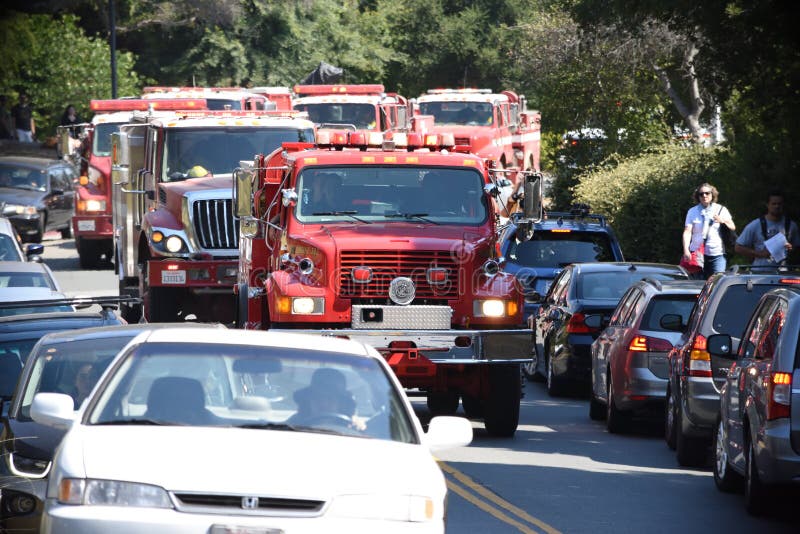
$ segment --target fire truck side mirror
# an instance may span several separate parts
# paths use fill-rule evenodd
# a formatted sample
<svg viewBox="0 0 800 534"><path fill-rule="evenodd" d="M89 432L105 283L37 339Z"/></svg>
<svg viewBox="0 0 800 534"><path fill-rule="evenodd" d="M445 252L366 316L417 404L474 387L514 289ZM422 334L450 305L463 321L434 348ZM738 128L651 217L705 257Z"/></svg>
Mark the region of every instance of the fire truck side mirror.
<svg viewBox="0 0 800 534"><path fill-rule="evenodd" d="M57 150L60 158L66 159L72 154L71 137L69 128L60 125L57 129Z"/></svg>
<svg viewBox="0 0 800 534"><path fill-rule="evenodd" d="M251 215L252 207L251 209L254 171L252 167L249 169L240 167L234 170L233 177L234 178L232 195L235 208L235 213L236 217L242 217Z"/></svg>
<svg viewBox="0 0 800 534"><path fill-rule="evenodd" d="M155 200L155 185L154 174L149 170L143 169L140 171L145 195L149 200Z"/></svg>
<svg viewBox="0 0 800 534"><path fill-rule="evenodd" d="M296 205L298 200L298 196L296 192L292 187L288 189L284 189L281 191L282 197L282 202L284 207L291 207Z"/></svg>
<svg viewBox="0 0 800 534"><path fill-rule="evenodd" d="M542 219L542 178L541 174L530 174L525 176L523 210L525 218L538 221Z"/></svg>
<svg viewBox="0 0 800 534"><path fill-rule="evenodd" d="M129 183L130 178L128 162L127 139L127 134L122 132L115 132L111 134L111 152L112 174L112 182L117 185L124 185Z"/></svg>

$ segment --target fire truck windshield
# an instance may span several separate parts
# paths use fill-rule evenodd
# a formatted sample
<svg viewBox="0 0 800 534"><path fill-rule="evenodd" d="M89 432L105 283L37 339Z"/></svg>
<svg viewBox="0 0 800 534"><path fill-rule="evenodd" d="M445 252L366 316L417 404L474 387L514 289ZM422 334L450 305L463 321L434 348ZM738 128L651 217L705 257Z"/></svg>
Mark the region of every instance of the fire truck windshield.
<svg viewBox="0 0 800 534"><path fill-rule="evenodd" d="M419 102L419 108L421 115L433 115L435 124L440 125L448 124L455 125L484 126L491 126L493 123L493 107L491 103L483 102L443 101L441 102Z"/></svg>
<svg viewBox="0 0 800 534"><path fill-rule="evenodd" d="M252 160L256 154L268 154L286 142L314 142L314 133L312 129L300 129L285 127L225 127L209 128L176 128L167 131L166 136L163 171L161 179L166 182L182 181L190 177L189 171L196 166L202 167L213 175L228 174L232 173L242 160Z"/></svg>
<svg viewBox="0 0 800 534"><path fill-rule="evenodd" d="M354 219L367 222L408 221L438 224L481 225L488 219L488 202L483 190L483 178L475 169L440 167L382 166L357 165L353 166L321 167L307 167L299 175L296 186L299 200L295 208L295 215L300 222L315 223L337 221L350 222Z"/></svg>
<svg viewBox="0 0 800 534"><path fill-rule="evenodd" d="M374 129L376 125L376 109L374 105L363 103L315 103L313 104L298 104L294 106L295 110L308 112L310 120L319 125L330 125L351 126L357 129Z"/></svg>
<svg viewBox="0 0 800 534"><path fill-rule="evenodd" d="M206 98L206 105L209 110L242 110L242 100L224 99L220 99Z"/></svg>
<svg viewBox="0 0 800 534"><path fill-rule="evenodd" d="M111 155L111 134L119 131L120 125L125 123L102 123L94 125L93 141L93 145L92 149L93 155L101 157L107 157Z"/></svg>

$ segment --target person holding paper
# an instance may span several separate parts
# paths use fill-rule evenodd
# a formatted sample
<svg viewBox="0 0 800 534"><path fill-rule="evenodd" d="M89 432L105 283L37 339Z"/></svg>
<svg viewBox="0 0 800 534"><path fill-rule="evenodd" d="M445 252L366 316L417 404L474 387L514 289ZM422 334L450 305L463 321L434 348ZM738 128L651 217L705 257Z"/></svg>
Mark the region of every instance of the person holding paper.
<svg viewBox="0 0 800 534"><path fill-rule="evenodd" d="M767 209L766 214L748 223L736 241L735 252L752 260L753 266L774 265L784 262L787 255L796 247L800 246L800 232L797 224L784 215L784 195L782 191L775 189L768 192L766 205Z"/></svg>

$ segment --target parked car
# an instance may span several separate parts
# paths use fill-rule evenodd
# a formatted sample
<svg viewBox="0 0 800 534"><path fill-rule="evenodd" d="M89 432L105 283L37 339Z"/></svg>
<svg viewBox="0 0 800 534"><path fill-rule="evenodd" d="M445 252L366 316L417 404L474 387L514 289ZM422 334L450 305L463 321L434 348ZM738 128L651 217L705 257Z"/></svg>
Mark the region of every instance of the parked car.
<svg viewBox="0 0 800 534"><path fill-rule="evenodd" d="M71 164L63 160L52 160L45 158L21 156L1 156L0 161L0 203L4 203L3 215L9 219L23 240L36 243L40 243L45 232L51 230L59 230L64 238L71 237L71 222L74 200L73 184L77 177L77 173Z"/></svg>
<svg viewBox="0 0 800 534"><path fill-rule="evenodd" d="M688 272L676 265L644 263L597 262L570 264L558 275L541 304L536 316L529 317L529 322L533 336L532 362L528 366L527 373L537 378L545 375L548 394L559 395L572 383L590 384L591 372L590 346L600 333L602 323L607 323L618 302L630 285L646 277L658 279L688 279ZM594 321L587 324L585 319L588 314L596 316Z"/></svg>
<svg viewBox="0 0 800 534"><path fill-rule="evenodd" d="M2 301L4 294L17 288L10 288L0 292L0 353L5 357L0 378L0 401L7 401L12 397L19 375L31 350L38 340L47 333L65 330L100 326L125 324L123 320L113 311L121 297L70 299L48 290L43 290L50 298L26 302ZM103 306L102 311L75 311L77 306L85 307L93 304ZM29 288L18 288L29 294L37 292ZM25 313L10 313L24 309ZM52 296L62 297L57 299Z"/></svg>
<svg viewBox="0 0 800 534"><path fill-rule="evenodd" d="M607 326L591 346L592 384L589 413L593 420L606 419L608 431L614 433L628 431L633 415L663 416L667 377L667 353L680 338L680 327L686 323L704 282L697 280L657 280L648 278L633 284L619 302Z"/></svg>
<svg viewBox="0 0 800 534"><path fill-rule="evenodd" d="M624 261L623 255L617 238L604 216L590 213L587 205L576 205L571 212L547 212L544 220L531 224L532 235L521 235L520 214L515 214L510 223L500 231L500 253L504 260L503 271L515 274L524 290L526 297L523 316L525 325L528 317L535 314L539 306L535 296L546 294L553 280L566 264L588 262Z"/></svg>
<svg viewBox="0 0 800 534"><path fill-rule="evenodd" d="M35 422L68 429L53 459L42 526L42 533L94 533L151 528L161 532L280 532L301 531L359 532L404 531L443 532L447 486L431 450L469 444L473 430L465 418L434 417L425 434L400 384L382 356L374 348L352 340L276 332L240 331L233 336L216 329L195 329L190 337L175 328L142 333L112 362L82 409L76 414L72 397L57 393L37 393L30 410Z"/></svg>
<svg viewBox="0 0 800 534"><path fill-rule="evenodd" d="M39 244L27 244L24 251L20 245L21 240L11 222L5 217L0 216L0 261L24 261L41 262L41 255L44 249L43 245ZM4 209L0 207L0 213Z"/></svg>
<svg viewBox="0 0 800 534"><path fill-rule="evenodd" d="M714 453L714 481L721 491L738 490L744 478L746 510L755 514L766 512L774 501L771 496L777 486L796 484L800 481L800 392L797 388L800 380L800 287L795 286L771 290L761 298L744 332L737 352L732 352L733 338L727 334L718 334L708 337L708 352L730 361L730 370L720 391L720 409L715 426Z"/></svg>
<svg viewBox="0 0 800 534"><path fill-rule="evenodd" d="M669 377L667 387L665 409L665 438L669 446L675 449L678 463L684 466L697 466L706 464L719 410L719 392L725 381L731 364L731 360L709 353L706 340L713 334L728 334L732 340L732 350L736 350L749 317L761 297L768 291L777 287L794 285L800 282L800 268L793 268L769 266L749 267L733 266L729 271L712 275L699 295L686 329L668 356Z"/></svg>
<svg viewBox="0 0 800 534"><path fill-rule="evenodd" d="M76 411L87 397L113 358L129 342L143 331L167 327L174 328L175 324L134 324L71 330L47 334L41 338L31 351L24 366L12 399L4 406L0 439L0 475L3 481L0 509L0 532L38 532L43 511L47 479L55 449L63 436L64 430L39 424L30 418L30 408L35 394L41 392L56 392L67 393L74 399ZM0 356L0 369L4 369L7 357L17 358L3 352ZM181 328L208 327L197 323L184 323Z"/></svg>
<svg viewBox="0 0 800 534"><path fill-rule="evenodd" d="M4 288L46 288L55 291L60 291L60 287L55 276L50 268L44 263L12 261L0 261L0 291Z"/></svg>

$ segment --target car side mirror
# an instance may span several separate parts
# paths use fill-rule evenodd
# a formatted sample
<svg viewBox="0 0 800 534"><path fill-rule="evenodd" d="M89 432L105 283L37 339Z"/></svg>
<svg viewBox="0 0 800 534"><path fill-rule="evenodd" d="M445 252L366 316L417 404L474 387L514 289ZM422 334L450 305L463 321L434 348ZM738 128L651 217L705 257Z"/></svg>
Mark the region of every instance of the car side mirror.
<svg viewBox="0 0 800 534"><path fill-rule="evenodd" d="M71 396L59 393L37 393L34 397L31 407L30 413L33 420L41 424L62 429L68 429L76 419L74 408L74 402Z"/></svg>
<svg viewBox="0 0 800 534"><path fill-rule="evenodd" d="M730 335L726 334L715 334L707 337L707 351L711 354L717 356L729 358L735 357L732 350L733 341Z"/></svg>
<svg viewBox="0 0 800 534"><path fill-rule="evenodd" d="M28 260L32 262L41 263L42 261L41 255L43 254L44 249L44 245L40 244L27 244L25 250L25 254Z"/></svg>
<svg viewBox="0 0 800 534"><path fill-rule="evenodd" d="M444 416L438 416L431 419L428 426L428 430L425 434L423 441L431 451L435 451L452 448L467 446L473 440L473 431L471 423L468 419L460 417Z"/></svg>
<svg viewBox="0 0 800 534"><path fill-rule="evenodd" d="M543 213L542 184L542 178L541 174L527 174L523 177L525 181L523 186L524 194L523 210L525 218L538 221L542 219Z"/></svg>
<svg viewBox="0 0 800 534"><path fill-rule="evenodd" d="M683 322L682 316L679 314L666 314L660 318L659 323L661 327L667 330L679 332L683 330L686 325Z"/></svg>

